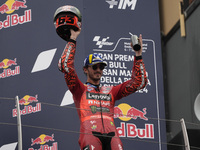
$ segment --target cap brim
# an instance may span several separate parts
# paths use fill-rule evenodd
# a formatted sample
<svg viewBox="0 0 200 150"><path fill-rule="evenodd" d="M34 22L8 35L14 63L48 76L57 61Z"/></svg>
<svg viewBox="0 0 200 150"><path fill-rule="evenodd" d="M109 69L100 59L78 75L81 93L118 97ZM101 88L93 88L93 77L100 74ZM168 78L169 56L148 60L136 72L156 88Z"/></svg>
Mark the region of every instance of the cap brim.
<svg viewBox="0 0 200 150"><path fill-rule="evenodd" d="M107 62L103 61L104 62L95 62L89 65L90 66L101 63L101 64L105 64L103 65L107 66Z"/></svg>

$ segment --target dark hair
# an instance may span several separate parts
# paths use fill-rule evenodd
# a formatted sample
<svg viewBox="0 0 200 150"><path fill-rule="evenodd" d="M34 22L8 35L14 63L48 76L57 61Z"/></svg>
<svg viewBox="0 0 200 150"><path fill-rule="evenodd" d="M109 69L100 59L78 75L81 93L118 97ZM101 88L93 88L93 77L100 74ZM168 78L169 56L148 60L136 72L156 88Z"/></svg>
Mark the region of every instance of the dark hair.
<svg viewBox="0 0 200 150"><path fill-rule="evenodd" d="M83 69L86 68L87 70L88 66L88 65L84 66L83 65ZM88 75L84 72L84 73L86 76Z"/></svg>

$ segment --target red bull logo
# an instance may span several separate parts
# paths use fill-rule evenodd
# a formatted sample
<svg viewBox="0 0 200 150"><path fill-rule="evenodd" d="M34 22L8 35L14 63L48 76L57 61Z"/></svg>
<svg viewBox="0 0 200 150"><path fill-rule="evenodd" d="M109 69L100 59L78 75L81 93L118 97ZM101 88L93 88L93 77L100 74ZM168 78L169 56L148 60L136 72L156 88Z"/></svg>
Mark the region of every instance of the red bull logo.
<svg viewBox="0 0 200 150"><path fill-rule="evenodd" d="M33 96L26 95L21 99L19 100L19 104L22 105L29 105L29 104L34 102L38 102L37 97L38 99L38 95L35 95L35 97Z"/></svg>
<svg viewBox="0 0 200 150"><path fill-rule="evenodd" d="M120 137L124 137L135 138L137 137L141 139L154 139L154 125L152 124L145 124L145 127L143 128L138 128L135 124L129 123L126 124L125 122L121 122L120 125L120 127L117 127L118 134Z"/></svg>
<svg viewBox="0 0 200 150"><path fill-rule="evenodd" d="M33 96L27 95L24 96L24 97L19 100L19 105L24 105L24 109L20 110L20 114L23 115L25 115L33 113L40 112L41 110L41 103L37 103L38 101L38 95ZM17 116L17 109L13 109L12 112L12 116L15 117ZM31 105L28 104L32 103L35 102L36 104L36 106L34 107Z"/></svg>
<svg viewBox="0 0 200 150"><path fill-rule="evenodd" d="M32 146L36 144L42 144L42 145L46 143L46 142L53 141L54 141L54 134L53 134L50 136L43 134L41 135L35 139L31 139L32 144L30 145Z"/></svg>
<svg viewBox="0 0 200 150"><path fill-rule="evenodd" d="M34 139L32 137L31 142L31 146L38 145L40 144L40 148L37 150L57 150L58 148L58 143L56 142L53 141L55 141L54 138L54 134L51 135L51 136L43 134L40 135L40 136ZM52 142L55 142L51 145L53 146L49 146L48 144L45 144L51 141ZM35 150L37 149L31 148L27 149L30 150Z"/></svg>
<svg viewBox="0 0 200 150"><path fill-rule="evenodd" d="M3 68L4 68L4 69L9 67L13 65L17 65L16 61L16 57L14 60L9 59L5 59L1 62L0 63L0 69Z"/></svg>
<svg viewBox="0 0 200 150"><path fill-rule="evenodd" d="M4 21L0 21L0 30L4 28L9 28L7 27L15 26L19 24L22 24L32 21L31 12L30 8L29 10L24 11L24 15L20 16L18 14L8 15L7 16L5 20ZM4 4L0 6L0 13L3 14L12 14L15 10L19 10L21 8L25 9L26 7L27 9L26 0L22 1L14 0L7 0Z"/></svg>
<svg viewBox="0 0 200 150"><path fill-rule="evenodd" d="M0 13L2 14L7 13L5 14L10 14L14 12L15 10L19 10L19 8L26 8L28 7L24 4L26 4L26 0L22 1L14 0L7 0L5 4L4 2L4 4L0 6Z"/></svg>
<svg viewBox="0 0 200 150"><path fill-rule="evenodd" d="M13 59L6 59L8 58L4 59L4 60L0 62L0 69L3 69L3 71L4 72L0 73L0 78L4 78L17 75L20 74L20 66L17 66L17 60L16 58L12 60ZM10 69L11 68L8 68L12 66L15 66L14 70Z"/></svg>
<svg viewBox="0 0 200 150"><path fill-rule="evenodd" d="M142 128L138 128L136 124L121 122L120 121L120 125L121 126L117 127L118 135L121 137L137 138L144 139L154 139L154 125L152 124L146 124L141 126L143 126ZM148 119L145 115L147 114L146 109L147 108L143 108L142 111L125 103L122 103L120 104L114 108L114 118L118 118L123 121L128 121L132 119L137 120L135 119L139 118L143 120L148 121Z"/></svg>
<svg viewBox="0 0 200 150"><path fill-rule="evenodd" d="M125 104L127 103L123 103L117 106L115 106L114 111L114 118L118 118L123 121L130 121L128 120L133 119L137 120L135 119L139 118L147 121L148 119L145 115L147 114L146 109L146 107L145 109L144 107L142 111L130 106L131 105Z"/></svg>

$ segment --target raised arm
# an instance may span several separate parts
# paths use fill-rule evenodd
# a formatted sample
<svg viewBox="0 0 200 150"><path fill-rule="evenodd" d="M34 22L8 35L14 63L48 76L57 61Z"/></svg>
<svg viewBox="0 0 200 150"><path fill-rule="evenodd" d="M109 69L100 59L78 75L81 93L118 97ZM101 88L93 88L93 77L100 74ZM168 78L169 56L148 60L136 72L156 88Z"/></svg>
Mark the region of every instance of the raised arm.
<svg viewBox="0 0 200 150"><path fill-rule="evenodd" d="M70 39L66 45L66 46L63 52L58 64L59 70L65 73L65 79L69 89L73 94L75 87L79 88L83 88L83 85L79 80L74 67L74 61L76 49L76 39L80 33L80 30L75 32L74 30L71 30L71 35Z"/></svg>
<svg viewBox="0 0 200 150"><path fill-rule="evenodd" d="M139 40L141 45L141 49L139 51L135 51L135 55L133 64L132 73L131 79L119 85L113 87L112 93L114 97L115 100L121 99L123 97L127 96L136 91L145 87L147 83L146 71L144 63L142 57L142 36L140 33Z"/></svg>

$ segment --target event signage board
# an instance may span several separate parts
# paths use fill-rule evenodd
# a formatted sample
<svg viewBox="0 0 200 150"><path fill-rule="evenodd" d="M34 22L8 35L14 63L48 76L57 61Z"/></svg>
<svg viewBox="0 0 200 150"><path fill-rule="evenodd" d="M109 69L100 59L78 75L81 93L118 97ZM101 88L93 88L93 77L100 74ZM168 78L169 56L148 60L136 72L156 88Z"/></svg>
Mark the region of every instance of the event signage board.
<svg viewBox="0 0 200 150"><path fill-rule="evenodd" d="M86 78L82 70L83 61L86 56L91 53L98 53L107 61L108 65L104 71L101 80L101 85L107 86L120 84L130 78L135 53L130 46L130 34L134 34L138 36L142 33L143 41L143 56L148 78L148 83L145 88L116 102L114 110L115 125L122 140L125 149L147 149L166 150L166 145L162 144L166 142L165 122L159 120L165 118L162 67L159 19L158 0L98 0L58 1L2 0L0 3L0 43L1 47L0 64L0 150L8 149L13 150L18 149L17 116L17 111L15 101L15 96L19 96L20 108L20 112L22 120L23 149L34 150L53 149L51 150L76 149L80 149L78 144L79 132L79 120L72 97L64 80L64 75L58 69L57 64L66 44L56 33L53 21L53 16L57 8L64 5L72 5L77 7L81 11L82 17L82 30L80 35L77 40L77 49L75 59L75 67L80 80L84 83Z"/></svg>

